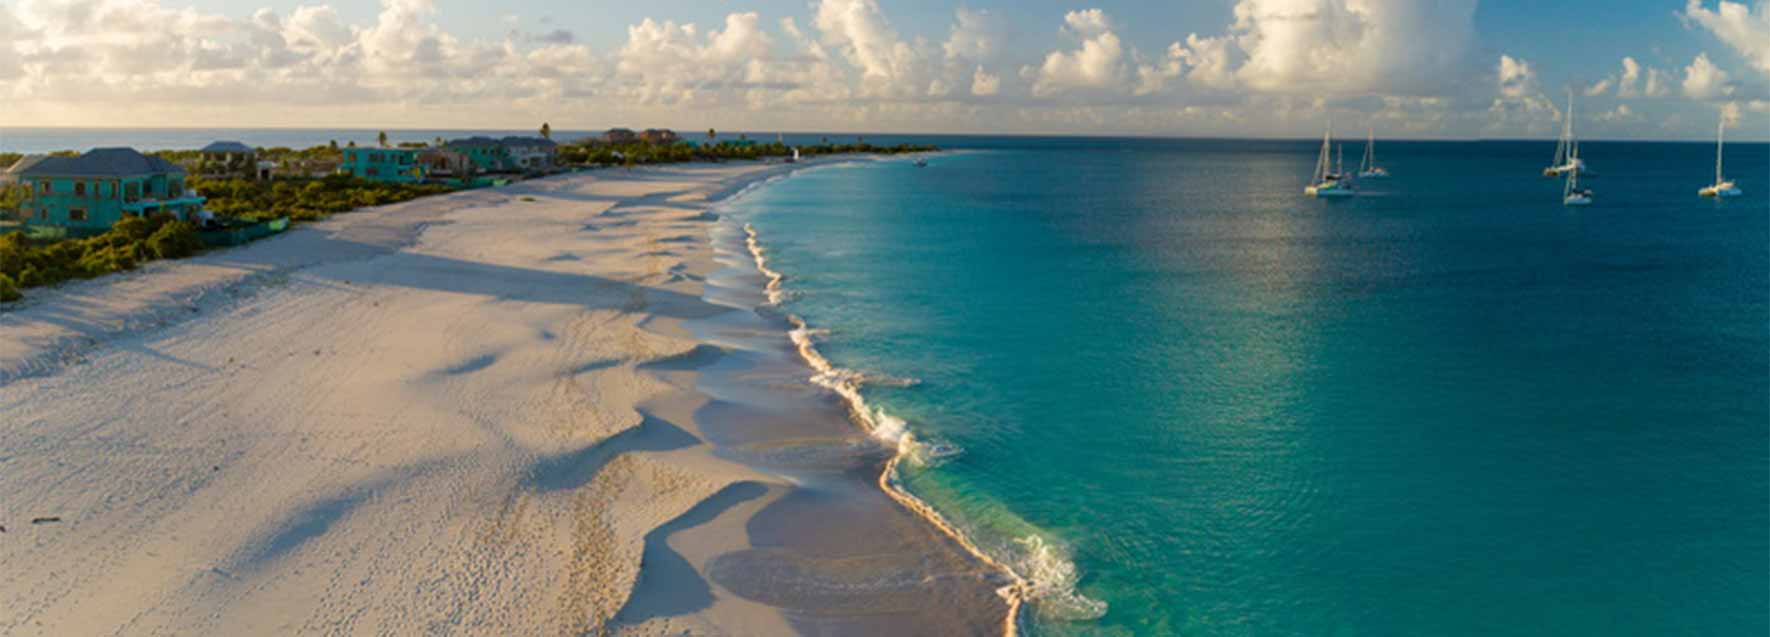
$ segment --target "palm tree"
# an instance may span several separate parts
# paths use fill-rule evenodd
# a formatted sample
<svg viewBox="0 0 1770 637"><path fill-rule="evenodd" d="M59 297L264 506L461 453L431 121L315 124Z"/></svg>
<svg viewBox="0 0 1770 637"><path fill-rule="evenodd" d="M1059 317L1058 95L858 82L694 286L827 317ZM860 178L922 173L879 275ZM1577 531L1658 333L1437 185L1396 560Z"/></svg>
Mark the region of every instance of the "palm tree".
<svg viewBox="0 0 1770 637"><path fill-rule="evenodd" d="M388 134L384 131L380 131L378 135L378 142L379 146L384 148L387 147L388 141Z"/></svg>
<svg viewBox="0 0 1770 637"><path fill-rule="evenodd" d="M552 130L549 123L544 122L540 129L540 134L542 138L551 140L551 134Z"/></svg>
<svg viewBox="0 0 1770 637"><path fill-rule="evenodd" d="M716 130L710 127L707 132L709 144L712 144L716 139Z"/></svg>

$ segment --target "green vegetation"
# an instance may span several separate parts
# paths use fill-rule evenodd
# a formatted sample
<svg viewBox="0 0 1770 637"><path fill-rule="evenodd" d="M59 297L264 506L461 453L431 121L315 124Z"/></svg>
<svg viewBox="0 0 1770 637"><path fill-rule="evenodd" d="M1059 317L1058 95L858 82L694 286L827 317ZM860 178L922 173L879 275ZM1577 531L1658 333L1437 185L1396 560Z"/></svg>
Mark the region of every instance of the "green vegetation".
<svg viewBox="0 0 1770 637"><path fill-rule="evenodd" d="M145 219L137 217L125 218L105 233L84 239L43 241L30 239L22 232L13 232L0 236L0 302L13 301L21 297L20 289L53 284L72 279L87 279L109 273L133 269L142 263L158 259L180 258L198 252L203 246L195 226L166 215Z"/></svg>
<svg viewBox="0 0 1770 637"><path fill-rule="evenodd" d="M685 143L654 145L641 142L615 144L599 142L583 142L559 147L559 159L562 164L602 166L658 164L698 161L756 160L772 157L791 157L794 147L779 143L736 143L728 141L697 146ZM831 144L826 141L819 145L798 147L804 157L838 154L897 154L936 151L937 147L917 145L876 146L859 140L852 144ZM709 139L717 133L709 129Z"/></svg>
<svg viewBox="0 0 1770 637"><path fill-rule="evenodd" d="M133 269L146 261L186 257L205 249L197 227L166 215L148 219L126 218L104 234L76 239L53 237L33 238L22 231L0 232L0 302L18 300L24 289ZM287 216L294 221L309 221L362 207L385 205L452 191L449 186L382 183L339 174L320 178L279 178L263 182L247 178L249 172L233 178L201 177L204 159L198 151L162 151L154 154L192 170L188 185L209 199L206 207L224 220L265 221ZM587 142L559 146L561 165L600 166L655 164L701 161L750 160L791 156L794 148L780 143L758 144L743 139L713 143L717 133L709 128L709 143L703 145ZM257 149L257 159L281 163L338 162L342 154L336 142L300 151L282 147ZM831 144L827 138L819 145L798 147L803 156L855 153L892 154L935 151L934 146L875 146L858 139L852 144ZM27 192L21 186L0 187L0 221L17 209ZM9 166L23 157L15 153L0 153L0 167ZM551 127L543 124L542 136L551 135Z"/></svg>
<svg viewBox="0 0 1770 637"><path fill-rule="evenodd" d="M349 211L355 208L384 205L452 191L448 186L381 183L340 174L316 179L291 178L260 181L241 179L214 180L190 177L189 186L208 198L207 208L220 217L254 221L262 221L287 216L296 221L312 221L330 214Z"/></svg>

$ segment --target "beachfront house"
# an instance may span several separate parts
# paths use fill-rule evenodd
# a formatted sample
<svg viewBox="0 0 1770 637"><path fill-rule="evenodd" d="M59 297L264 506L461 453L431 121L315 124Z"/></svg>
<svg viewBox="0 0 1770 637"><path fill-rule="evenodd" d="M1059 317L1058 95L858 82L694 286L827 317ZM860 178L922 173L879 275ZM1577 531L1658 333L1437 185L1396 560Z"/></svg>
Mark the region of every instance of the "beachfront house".
<svg viewBox="0 0 1770 637"><path fill-rule="evenodd" d="M238 141L216 141L198 150L199 158L197 172L205 176L242 176L250 174L257 178L258 163L255 149Z"/></svg>
<svg viewBox="0 0 1770 637"><path fill-rule="evenodd" d="M614 128L609 130L602 135L602 142L613 144L629 144L639 141L639 135L634 130L623 128Z"/></svg>
<svg viewBox="0 0 1770 637"><path fill-rule="evenodd" d="M558 145L548 139L537 137L513 137L505 137L501 142L506 148L512 162L522 171L528 173L541 173L550 172L555 169Z"/></svg>
<svg viewBox="0 0 1770 637"><path fill-rule="evenodd" d="M668 129L648 129L639 134L640 140L648 144L655 145L669 145L674 144L680 141L680 137L674 132Z"/></svg>
<svg viewBox="0 0 1770 637"><path fill-rule="evenodd" d="M443 180L470 178L478 172L471 160L466 154L444 147L422 149L418 159L425 168L430 178Z"/></svg>
<svg viewBox="0 0 1770 637"><path fill-rule="evenodd" d="M23 159L7 170L6 180L28 186L29 192L19 208L20 221L31 226L52 226L85 231L103 231L126 216L146 216L167 212L181 219L193 219L203 208L205 199L185 187L186 170L159 157L145 155L129 148L98 148L76 157L52 156L34 156Z"/></svg>
<svg viewBox="0 0 1770 637"><path fill-rule="evenodd" d="M424 181L427 177L425 166L418 160L422 149L408 148L348 148L343 150L343 162L340 167L340 171L356 177L376 181L398 183L416 183Z"/></svg>
<svg viewBox="0 0 1770 637"><path fill-rule="evenodd" d="M473 137L448 142L445 147L450 150L466 155L477 171L485 173L512 173L522 171L511 155L510 149L503 141L486 137Z"/></svg>

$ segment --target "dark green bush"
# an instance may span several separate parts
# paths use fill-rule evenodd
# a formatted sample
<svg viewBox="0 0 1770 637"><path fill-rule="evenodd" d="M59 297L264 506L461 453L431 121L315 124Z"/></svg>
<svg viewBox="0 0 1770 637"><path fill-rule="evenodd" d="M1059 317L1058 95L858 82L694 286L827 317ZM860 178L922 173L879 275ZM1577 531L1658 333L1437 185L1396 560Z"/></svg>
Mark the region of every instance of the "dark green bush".
<svg viewBox="0 0 1770 637"><path fill-rule="evenodd" d="M162 259L182 258L193 254L203 249L203 244L195 226L185 221L175 220L163 224L146 239L146 249L156 257Z"/></svg>
<svg viewBox="0 0 1770 637"><path fill-rule="evenodd" d="M0 274L0 302L12 302L23 298L18 285L14 283L13 279L4 274Z"/></svg>

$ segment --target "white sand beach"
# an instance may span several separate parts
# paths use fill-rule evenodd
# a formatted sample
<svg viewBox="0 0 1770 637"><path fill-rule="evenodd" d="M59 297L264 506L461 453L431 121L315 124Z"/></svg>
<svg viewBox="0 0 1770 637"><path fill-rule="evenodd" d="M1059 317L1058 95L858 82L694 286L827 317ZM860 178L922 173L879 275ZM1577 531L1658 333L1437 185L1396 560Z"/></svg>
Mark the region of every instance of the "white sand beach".
<svg viewBox="0 0 1770 637"><path fill-rule="evenodd" d="M750 547L745 520L792 488L791 481L714 453L695 419L710 399L693 390L695 360L708 351L681 324L730 310L702 300L702 278L713 269L707 200L787 167L746 163L599 171L426 199L343 215L255 244L44 291L0 315L0 635L470 634L475 635L650 634L775 635L838 630L756 595L742 596L700 578L714 556ZM899 607L865 610L884 626L917 606L905 600ZM987 568L960 577L968 591L988 593ZM951 549L925 537L898 550ZM900 634L948 632L951 625L921 624ZM1001 627L1000 615L963 626Z"/></svg>

